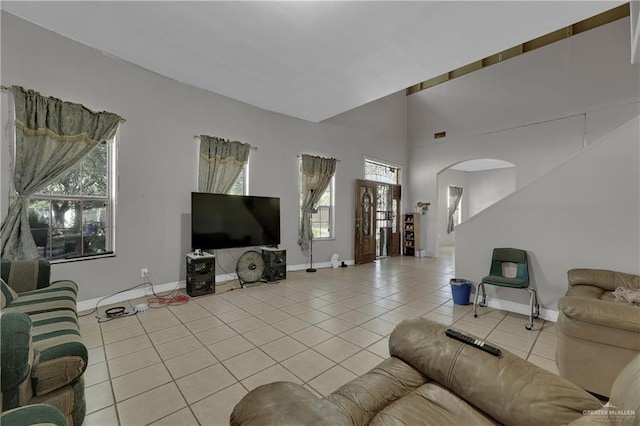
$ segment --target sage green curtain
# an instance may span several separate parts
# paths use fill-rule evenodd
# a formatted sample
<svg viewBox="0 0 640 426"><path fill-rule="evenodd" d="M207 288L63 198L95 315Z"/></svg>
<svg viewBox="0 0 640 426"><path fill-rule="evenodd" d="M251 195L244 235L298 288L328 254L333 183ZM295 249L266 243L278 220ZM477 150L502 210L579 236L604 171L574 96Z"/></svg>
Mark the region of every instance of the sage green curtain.
<svg viewBox="0 0 640 426"><path fill-rule="evenodd" d="M14 97L15 107L16 144L15 148L14 187L17 197L9 207L8 214L0 228L0 242L2 259L19 260L33 260L39 257L38 251L32 236L28 219L29 197L49 185L71 168L95 147L101 143L114 137L122 118L115 114L107 112L94 112L80 104L66 102L56 98L43 96L37 92L13 85L10 90Z"/></svg>
<svg viewBox="0 0 640 426"><path fill-rule="evenodd" d="M313 238L313 232L311 226L311 216L319 201L329 184L336 171L337 160L333 158L325 158L303 154L301 163L302 179L302 193L301 216L299 230L298 243L303 251L309 250L309 243Z"/></svg>
<svg viewBox="0 0 640 426"><path fill-rule="evenodd" d="M200 135L200 153L198 183L198 192L216 193L226 194L231 188L248 161L251 145L235 141L231 141L204 135Z"/></svg>
<svg viewBox="0 0 640 426"><path fill-rule="evenodd" d="M454 228L454 216L459 206L462 196L463 192L463 188L459 187L451 186L449 188L449 203L448 218L447 233L453 232Z"/></svg>

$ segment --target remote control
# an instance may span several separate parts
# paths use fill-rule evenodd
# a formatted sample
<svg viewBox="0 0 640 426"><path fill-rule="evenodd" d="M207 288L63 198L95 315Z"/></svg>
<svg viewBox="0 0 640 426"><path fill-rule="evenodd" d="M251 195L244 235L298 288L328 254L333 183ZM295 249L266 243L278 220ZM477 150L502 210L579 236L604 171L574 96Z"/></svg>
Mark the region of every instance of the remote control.
<svg viewBox="0 0 640 426"><path fill-rule="evenodd" d="M446 335L457 340L475 347L495 356L501 356L501 350L495 347L490 345L483 341L461 333L457 331L448 328L445 332Z"/></svg>

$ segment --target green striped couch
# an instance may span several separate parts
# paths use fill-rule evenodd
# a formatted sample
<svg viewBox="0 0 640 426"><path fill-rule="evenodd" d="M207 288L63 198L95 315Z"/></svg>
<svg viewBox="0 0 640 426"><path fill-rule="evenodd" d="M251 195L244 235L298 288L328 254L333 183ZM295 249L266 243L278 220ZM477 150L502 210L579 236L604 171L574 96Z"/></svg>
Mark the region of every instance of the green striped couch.
<svg viewBox="0 0 640 426"><path fill-rule="evenodd" d="M1 262L2 309L0 316L0 354L2 405L2 412L22 406L36 404L50 404L61 411L70 425L82 425L86 410L83 375L87 365L88 357L87 349L82 340L77 319L76 303L78 287L73 281L57 281L50 284L50 267L46 260L27 262Z"/></svg>

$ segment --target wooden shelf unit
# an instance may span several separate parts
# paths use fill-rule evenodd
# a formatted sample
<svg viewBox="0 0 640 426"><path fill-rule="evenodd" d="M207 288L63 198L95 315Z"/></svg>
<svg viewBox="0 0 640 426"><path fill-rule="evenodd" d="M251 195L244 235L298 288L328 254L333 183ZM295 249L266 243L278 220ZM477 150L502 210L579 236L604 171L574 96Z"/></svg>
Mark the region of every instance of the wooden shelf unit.
<svg viewBox="0 0 640 426"><path fill-rule="evenodd" d="M416 213L405 213L403 216L403 255L410 256L415 256L416 252L420 250L420 215Z"/></svg>

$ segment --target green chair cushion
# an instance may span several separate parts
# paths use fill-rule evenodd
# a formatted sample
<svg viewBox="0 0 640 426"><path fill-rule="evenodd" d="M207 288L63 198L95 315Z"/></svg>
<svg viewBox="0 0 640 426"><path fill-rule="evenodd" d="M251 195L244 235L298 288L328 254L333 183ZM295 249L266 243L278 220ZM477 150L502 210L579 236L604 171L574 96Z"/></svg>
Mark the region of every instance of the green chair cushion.
<svg viewBox="0 0 640 426"><path fill-rule="evenodd" d="M517 278L509 278L501 276L492 275L488 275L482 279L482 283L498 286L516 288L527 288L529 285L529 281L524 279Z"/></svg>

